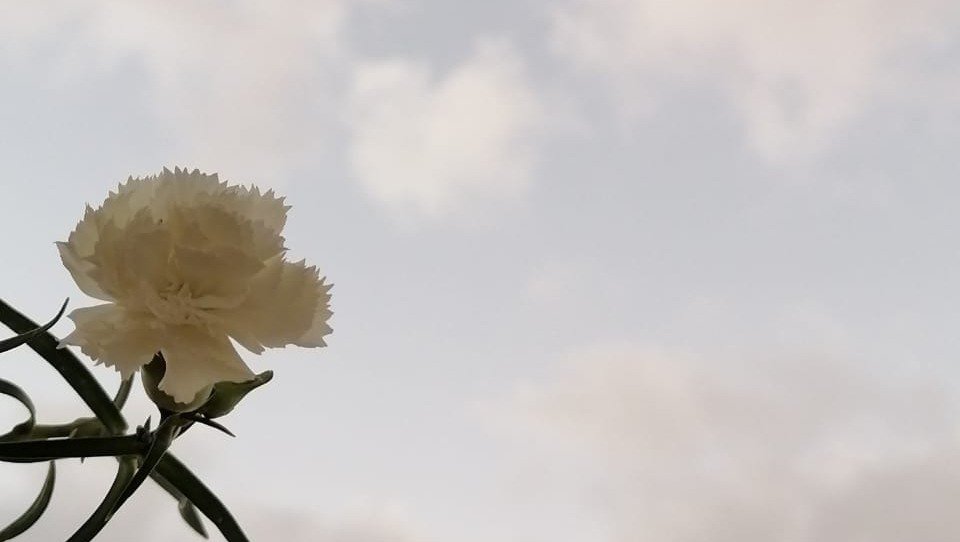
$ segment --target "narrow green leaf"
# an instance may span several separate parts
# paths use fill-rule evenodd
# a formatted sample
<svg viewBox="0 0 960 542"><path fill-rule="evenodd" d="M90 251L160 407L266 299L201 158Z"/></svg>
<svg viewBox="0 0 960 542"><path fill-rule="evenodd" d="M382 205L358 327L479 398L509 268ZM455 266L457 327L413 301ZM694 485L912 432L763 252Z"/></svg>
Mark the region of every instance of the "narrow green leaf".
<svg viewBox="0 0 960 542"><path fill-rule="evenodd" d="M62 458L79 457L97 457L108 456L141 455L146 453L148 445L136 435L128 435L117 437L91 437L45 440L30 440L7 442L0 442L0 461L11 462L36 462Z"/></svg>
<svg viewBox="0 0 960 542"><path fill-rule="evenodd" d="M126 423L116 406L87 368L70 350L58 348L59 341L46 330L29 339L27 344L57 370L67 381L102 422L109 432L114 435L121 435L126 429ZM40 326L4 302L0 299L0 321L15 332L23 334Z"/></svg>
<svg viewBox="0 0 960 542"><path fill-rule="evenodd" d="M192 529L205 539L209 538L204 525L195 507L190 500L184 497L178 501L178 510L182 518Z"/></svg>
<svg viewBox="0 0 960 542"><path fill-rule="evenodd" d="M8 381L0 379L0 394L6 395L16 399L27 408L29 415L28 419L14 427L11 431L0 436L0 442L12 440L22 437L30 433L35 424L35 408L29 396L20 388L14 384Z"/></svg>
<svg viewBox="0 0 960 542"><path fill-rule="evenodd" d="M181 516L188 525L203 538L208 538L208 534L204 525L193 503L183 495L184 494L155 470L149 475L158 485L166 491L178 501L178 510Z"/></svg>
<svg viewBox="0 0 960 542"><path fill-rule="evenodd" d="M182 415L184 419L185 419L211 427L224 433L231 437L235 437L235 434L220 423L210 419L203 415L196 412L189 412Z"/></svg>
<svg viewBox="0 0 960 542"><path fill-rule="evenodd" d="M69 297L62 305L55 317L42 326L20 334L14 337L0 341L0 353L10 350L19 346L26 342L35 336L48 330L61 318L69 301Z"/></svg>
<svg viewBox="0 0 960 542"><path fill-rule="evenodd" d="M118 470L115 479L104 498L92 514L66 542L87 542L93 539L102 529L110 519L117 502L133 477L135 472L135 458L131 456L119 458Z"/></svg>
<svg viewBox="0 0 960 542"><path fill-rule="evenodd" d="M218 498L184 465L172 453L167 453L160 461L156 468L157 472L177 488L211 521L215 524L228 542L250 542L228 510Z"/></svg>
<svg viewBox="0 0 960 542"><path fill-rule="evenodd" d="M38 495L34 501L26 511L9 525L0 531L0 541L4 541L9 540L21 534L32 526L46 510L52 495L55 483L55 465L52 460L49 464L48 471L43 485Z"/></svg>
<svg viewBox="0 0 960 542"><path fill-rule="evenodd" d="M27 437L34 440L80 436L86 437L103 436L106 432L101 422L96 417L82 417L65 424L35 424Z"/></svg>

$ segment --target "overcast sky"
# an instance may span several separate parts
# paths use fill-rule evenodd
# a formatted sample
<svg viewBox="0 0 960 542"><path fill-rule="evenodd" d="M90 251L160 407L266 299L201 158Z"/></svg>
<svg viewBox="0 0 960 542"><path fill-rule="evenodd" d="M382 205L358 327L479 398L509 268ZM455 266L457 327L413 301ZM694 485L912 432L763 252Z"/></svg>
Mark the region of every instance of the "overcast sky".
<svg viewBox="0 0 960 542"><path fill-rule="evenodd" d="M593 0L452 2L448 0L21 2L0 9L0 158L1 298L42 321L69 295L72 308L90 305L60 263L54 245L120 181L178 165L218 173L227 181L276 189L292 207L285 232L293 259L306 258L333 281L333 333L325 350L285 349L245 357L254 370L274 369L276 378L224 420L238 438L198 429L179 439L173 448L228 504L253 539L301 542L834 542L943 542L960 539L959 336L958 156L960 101L960 5L951 0ZM61 461L51 510L22 540L64 540L93 510L112 480L114 461ZM107 542L194 540L167 495L149 486L127 503L101 537ZM28 388L43 422L67 421L86 412L44 361L24 349L3 356L0 376ZM44 467L0 464L0 516L13 518L35 498ZM153 412L138 388L126 412L134 425ZM0 402L0 423L12 426L24 415L14 401ZM94 372L111 391L119 376L100 366ZM73 328L65 319L54 330L63 336Z"/></svg>

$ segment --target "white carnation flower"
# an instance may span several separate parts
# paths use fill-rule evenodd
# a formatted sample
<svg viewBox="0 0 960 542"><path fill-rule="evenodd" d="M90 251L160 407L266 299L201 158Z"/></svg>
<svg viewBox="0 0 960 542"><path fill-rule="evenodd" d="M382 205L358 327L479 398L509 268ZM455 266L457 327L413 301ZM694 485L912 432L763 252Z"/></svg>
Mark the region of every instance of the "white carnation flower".
<svg viewBox="0 0 960 542"><path fill-rule="evenodd" d="M323 337L330 333L329 289L315 267L283 259L286 251L281 233L289 207L271 191L261 194L256 187L229 186L215 175L164 169L159 175L140 179L129 178L96 209L88 206L84 217L66 241L57 243L63 262L83 292L108 303L75 310L69 315L77 327L61 343L79 346L86 355L119 371L126 379L160 352L166 360L166 370L158 388L180 403L188 403L202 390L217 382L244 382L256 376L239 356L230 338L254 353L291 344L307 347L326 346Z"/></svg>

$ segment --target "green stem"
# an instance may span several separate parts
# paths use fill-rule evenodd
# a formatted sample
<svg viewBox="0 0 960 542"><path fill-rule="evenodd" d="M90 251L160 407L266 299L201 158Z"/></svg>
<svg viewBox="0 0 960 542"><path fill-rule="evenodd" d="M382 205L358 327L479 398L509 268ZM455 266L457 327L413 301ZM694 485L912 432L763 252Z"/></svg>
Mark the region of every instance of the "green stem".
<svg viewBox="0 0 960 542"><path fill-rule="evenodd" d="M93 437L5 442L0 442L0 461L11 462L36 462L62 458L81 457L93 457L135 455L143 455L147 450L148 444L135 434L121 437Z"/></svg>

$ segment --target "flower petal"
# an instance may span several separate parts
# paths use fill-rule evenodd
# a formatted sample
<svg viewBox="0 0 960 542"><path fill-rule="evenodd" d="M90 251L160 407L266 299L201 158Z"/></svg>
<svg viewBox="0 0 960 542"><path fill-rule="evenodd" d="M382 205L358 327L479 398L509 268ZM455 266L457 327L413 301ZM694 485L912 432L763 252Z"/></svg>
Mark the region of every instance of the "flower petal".
<svg viewBox="0 0 960 542"><path fill-rule="evenodd" d="M242 215L231 212L218 203L209 203L203 204L195 203L189 206L183 206L172 209L167 213L169 226L180 243L188 245L193 248L203 250L228 247L242 251L263 262L285 250L283 237L269 229L260 222L255 222ZM229 200L225 195L222 199Z"/></svg>
<svg viewBox="0 0 960 542"><path fill-rule="evenodd" d="M88 296L105 301L112 301L115 299L105 292L97 283L91 274L97 268L94 264L88 261L80 259L74 250L73 246L65 242L56 242L63 263L70 273L79 288Z"/></svg>
<svg viewBox="0 0 960 542"><path fill-rule="evenodd" d="M213 336L194 326L180 326L171 330L161 350L166 362L165 374L157 387L181 403L189 403L204 387L221 382L244 382L252 379L256 376L242 360L226 336Z"/></svg>
<svg viewBox="0 0 960 542"><path fill-rule="evenodd" d="M117 296L109 292L110 287L99 282L97 262L92 260L102 239L105 228L122 229L146 208L153 193L155 185L142 179L129 178L127 182L119 185L116 192L111 192L102 205L95 210L88 205L83 218L69 236L67 242L57 243L61 258L82 291L91 297L112 302Z"/></svg>
<svg viewBox="0 0 960 542"><path fill-rule="evenodd" d="M290 207L284 204L284 198L276 196L272 190L261 193L258 187L230 186L224 182L220 182L217 174L205 174L196 169L189 171L176 167L173 172L165 168L160 175L150 178L158 188L151 206L158 215L177 207L213 204L232 214L244 217L269 229L272 234L279 235L285 224L287 211Z"/></svg>
<svg viewBox="0 0 960 542"><path fill-rule="evenodd" d="M259 188L255 186L248 188L240 186L234 188L236 197L230 200L229 211L248 217L252 221L261 223L275 234L279 235L284 227L290 206L284 204L284 198L276 196L272 189L261 195Z"/></svg>
<svg viewBox="0 0 960 542"><path fill-rule="evenodd" d="M204 198L212 196L218 196L227 189L227 184L220 181L217 174L205 174L196 169L190 171L176 167L172 172L165 167L159 175L143 179L156 188L149 204L154 215L159 218L164 217L169 210L179 207L192 205Z"/></svg>
<svg viewBox="0 0 960 542"><path fill-rule="evenodd" d="M75 345L80 347L82 352L91 358L118 370L124 379L128 378L144 364L149 362L159 349L160 336L156 329L151 328L142 320L112 303L73 310L68 317L75 322L75 330L61 341L61 345Z"/></svg>
<svg viewBox="0 0 960 542"><path fill-rule="evenodd" d="M318 284L319 297L316 309L310 326L306 332L292 344L303 347L318 347L327 346L323 338L333 332L328 323L329 319L333 314L329 307L331 297L329 292L333 285L324 283L325 277Z"/></svg>
<svg viewBox="0 0 960 542"><path fill-rule="evenodd" d="M264 267L263 263L240 250L230 247L220 247L205 251L195 249L177 244L174 248L172 259L177 276L183 283L188 285L199 303L204 299L203 305L207 305L209 299L216 299L221 304L235 306L242 302L248 281Z"/></svg>
<svg viewBox="0 0 960 542"><path fill-rule="evenodd" d="M116 299L128 298L146 284L155 289L160 289L169 282L168 262L172 248L171 234L161 224L154 220L148 209L144 208L131 217L123 228L119 228L112 222L105 224L100 231L100 238L97 243L93 254L85 259L95 266L90 270L89 274L101 288Z"/></svg>
<svg viewBox="0 0 960 542"><path fill-rule="evenodd" d="M280 257L276 257L267 262L267 267L251 280L248 296L238 308L217 311L229 335L252 352L259 353L266 347L281 347L291 344L301 344L305 346L319 346L323 344L322 337L331 332L325 321L330 317L328 286L323 284L315 267L307 267L303 261L294 263L286 262Z"/></svg>

